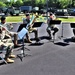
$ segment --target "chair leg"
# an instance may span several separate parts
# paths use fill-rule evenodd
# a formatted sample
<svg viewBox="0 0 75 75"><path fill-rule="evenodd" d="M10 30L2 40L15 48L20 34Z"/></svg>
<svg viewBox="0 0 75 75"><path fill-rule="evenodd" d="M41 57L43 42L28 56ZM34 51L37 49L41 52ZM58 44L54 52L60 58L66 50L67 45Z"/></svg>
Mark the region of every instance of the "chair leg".
<svg viewBox="0 0 75 75"><path fill-rule="evenodd" d="M53 35L53 44L55 40L55 35Z"/></svg>
<svg viewBox="0 0 75 75"><path fill-rule="evenodd" d="M6 60L4 58L0 57L1 60L6 64L7 64Z"/></svg>

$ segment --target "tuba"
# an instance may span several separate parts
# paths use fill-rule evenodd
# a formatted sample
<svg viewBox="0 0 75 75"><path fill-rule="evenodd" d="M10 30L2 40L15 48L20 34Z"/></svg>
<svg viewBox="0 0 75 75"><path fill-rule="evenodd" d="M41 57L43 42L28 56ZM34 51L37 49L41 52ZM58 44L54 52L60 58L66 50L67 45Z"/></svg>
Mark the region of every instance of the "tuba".
<svg viewBox="0 0 75 75"><path fill-rule="evenodd" d="M31 22L27 24L26 29L31 29L33 25L33 24L38 16L36 15L34 16L33 14L30 21Z"/></svg>

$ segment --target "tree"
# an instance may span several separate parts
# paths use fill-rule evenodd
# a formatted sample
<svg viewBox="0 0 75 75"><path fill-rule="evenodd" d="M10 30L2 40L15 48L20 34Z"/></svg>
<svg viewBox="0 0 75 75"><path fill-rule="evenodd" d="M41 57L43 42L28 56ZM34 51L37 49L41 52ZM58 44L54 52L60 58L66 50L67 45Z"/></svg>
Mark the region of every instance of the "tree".
<svg viewBox="0 0 75 75"><path fill-rule="evenodd" d="M4 2L4 3L8 1L9 0L0 0L0 2Z"/></svg>
<svg viewBox="0 0 75 75"><path fill-rule="evenodd" d="M15 6L28 5L35 7L35 6L39 6L40 8L45 7L46 7L47 3L46 2L47 0L10 0L10 2L7 1L9 0L0 0L0 2L3 2L5 4L2 6L6 6L4 5L9 6ZM75 7L75 0L48 0L48 5L50 7L64 8L71 7Z"/></svg>
<svg viewBox="0 0 75 75"><path fill-rule="evenodd" d="M16 5L14 6L18 6L16 7L23 5L23 1L22 0L17 0L14 4Z"/></svg>
<svg viewBox="0 0 75 75"><path fill-rule="evenodd" d="M5 3L1 2L0 3L0 7L5 7L7 5Z"/></svg>
<svg viewBox="0 0 75 75"><path fill-rule="evenodd" d="M69 1L71 0L57 0L56 3L55 3L57 8L67 8L69 4Z"/></svg>

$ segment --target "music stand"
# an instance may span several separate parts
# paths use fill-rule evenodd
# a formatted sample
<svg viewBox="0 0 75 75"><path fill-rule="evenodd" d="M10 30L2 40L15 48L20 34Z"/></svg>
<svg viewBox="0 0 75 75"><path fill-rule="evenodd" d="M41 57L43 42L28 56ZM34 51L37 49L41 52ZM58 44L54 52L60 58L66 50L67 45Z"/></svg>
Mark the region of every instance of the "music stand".
<svg viewBox="0 0 75 75"><path fill-rule="evenodd" d="M18 28L17 32L21 31L23 28L26 28L27 24L20 24L19 28Z"/></svg>
<svg viewBox="0 0 75 75"><path fill-rule="evenodd" d="M75 23L70 23L71 28L73 28L73 31L74 37L71 38L74 39L75 39Z"/></svg>
<svg viewBox="0 0 75 75"><path fill-rule="evenodd" d="M75 28L75 23L70 23L71 28Z"/></svg>
<svg viewBox="0 0 75 75"><path fill-rule="evenodd" d="M52 24L60 24L61 22L61 20L51 20L50 22L50 26Z"/></svg>
<svg viewBox="0 0 75 75"><path fill-rule="evenodd" d="M50 25L55 24L55 25L59 25L61 22L61 20L50 20ZM55 40L55 34L53 37L53 44Z"/></svg>
<svg viewBox="0 0 75 75"><path fill-rule="evenodd" d="M33 27L41 27L43 22L34 22Z"/></svg>
<svg viewBox="0 0 75 75"><path fill-rule="evenodd" d="M26 28L23 28L19 33L18 31L18 36L21 40L22 38L22 43L21 54L16 55L21 59L22 62L22 58L26 56L27 56L24 51L25 51L26 48L29 52L30 50L27 48L23 46L25 46L24 42L24 38L26 34L28 31ZM20 50L19 48L18 50Z"/></svg>

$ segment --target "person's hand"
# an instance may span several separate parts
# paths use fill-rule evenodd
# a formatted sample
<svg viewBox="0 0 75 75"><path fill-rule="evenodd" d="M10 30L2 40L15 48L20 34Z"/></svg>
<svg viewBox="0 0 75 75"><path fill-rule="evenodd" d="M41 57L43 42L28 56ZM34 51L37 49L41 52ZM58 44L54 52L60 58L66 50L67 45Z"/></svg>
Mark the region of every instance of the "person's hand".
<svg viewBox="0 0 75 75"><path fill-rule="evenodd" d="M9 24L12 25L12 23Z"/></svg>
<svg viewBox="0 0 75 75"><path fill-rule="evenodd" d="M12 23L10 23L11 29L13 29L13 27Z"/></svg>
<svg viewBox="0 0 75 75"><path fill-rule="evenodd" d="M2 31L7 30L3 27L2 27Z"/></svg>

